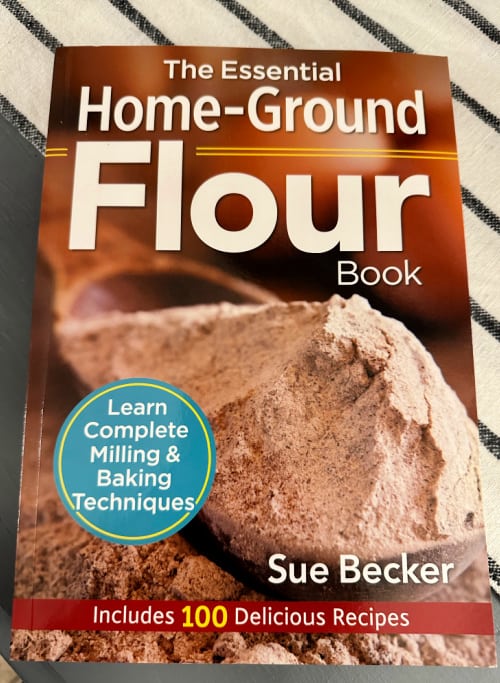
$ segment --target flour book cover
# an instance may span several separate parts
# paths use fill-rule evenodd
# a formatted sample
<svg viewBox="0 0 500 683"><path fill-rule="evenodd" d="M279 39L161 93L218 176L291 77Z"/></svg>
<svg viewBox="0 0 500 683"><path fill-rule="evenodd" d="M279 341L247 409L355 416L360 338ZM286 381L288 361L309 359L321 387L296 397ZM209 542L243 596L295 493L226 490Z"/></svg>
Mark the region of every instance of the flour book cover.
<svg viewBox="0 0 500 683"><path fill-rule="evenodd" d="M470 321L460 186L447 61L442 57L407 54L186 47L71 47L56 53L41 212L23 462L11 654L14 659L109 662L496 666L481 499Z"/></svg>

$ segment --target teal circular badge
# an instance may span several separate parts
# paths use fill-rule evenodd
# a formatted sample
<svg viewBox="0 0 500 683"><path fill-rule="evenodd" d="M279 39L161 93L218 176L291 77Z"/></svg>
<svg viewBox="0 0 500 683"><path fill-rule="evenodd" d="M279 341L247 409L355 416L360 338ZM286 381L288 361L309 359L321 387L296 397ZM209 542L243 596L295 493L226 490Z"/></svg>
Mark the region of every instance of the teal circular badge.
<svg viewBox="0 0 500 683"><path fill-rule="evenodd" d="M54 468L55 481L61 500L72 517L83 527L96 536L116 543L139 545L158 541L179 531L198 513L210 492L215 472L215 444L210 424L200 408L189 396L174 386L153 379L133 378L110 383L92 392L71 411L60 430L55 447Z"/></svg>

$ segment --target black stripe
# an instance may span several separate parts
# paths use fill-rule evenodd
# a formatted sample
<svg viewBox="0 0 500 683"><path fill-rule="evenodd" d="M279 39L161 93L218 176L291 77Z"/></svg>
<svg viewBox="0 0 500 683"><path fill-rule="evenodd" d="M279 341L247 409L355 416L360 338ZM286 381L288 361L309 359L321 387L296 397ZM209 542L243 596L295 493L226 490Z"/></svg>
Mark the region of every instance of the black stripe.
<svg viewBox="0 0 500 683"><path fill-rule="evenodd" d="M454 99L464 105L480 119L498 133L500 133L500 118L495 115L480 103L469 95L458 85L451 81L451 91Z"/></svg>
<svg viewBox="0 0 500 683"><path fill-rule="evenodd" d="M150 38L155 44L164 45L173 45L172 41L155 26L127 0L108 0L115 8L138 28L142 32Z"/></svg>
<svg viewBox="0 0 500 683"><path fill-rule="evenodd" d="M348 0L332 0L330 1L345 13L348 17L352 19L387 47L393 51L413 53L415 51L408 46L391 33L382 25L374 20L364 13L352 3Z"/></svg>
<svg viewBox="0 0 500 683"><path fill-rule="evenodd" d="M472 319L492 335L498 341L500 341L500 322L496 320L493 316L480 306L472 297L470 300ZM481 441L488 451L498 459L500 459L500 437L486 426L483 422L478 421L478 428Z"/></svg>
<svg viewBox="0 0 500 683"><path fill-rule="evenodd" d="M495 43L500 43L500 31L475 9L464 0L441 0L451 7L459 14L468 20L477 28Z"/></svg>
<svg viewBox="0 0 500 683"><path fill-rule="evenodd" d="M233 14L244 24L249 28L257 35L263 39L274 48L290 48L293 46L280 36L254 15L245 7L235 0L218 0L220 4Z"/></svg>
<svg viewBox="0 0 500 683"><path fill-rule="evenodd" d="M45 138L35 125L30 122L1 92L0 95L0 114L13 125L14 125L21 135L29 141L39 152L44 153L46 140Z"/></svg>
<svg viewBox="0 0 500 683"><path fill-rule="evenodd" d="M348 0L329 0L342 10L348 17L352 19L387 47L395 51L414 53L414 50L401 41L380 24L372 19ZM478 118L491 127L497 132L500 132L500 119L482 105L476 100L463 91L458 85L451 83L451 88L453 96L475 114Z"/></svg>
<svg viewBox="0 0 500 683"><path fill-rule="evenodd" d="M31 13L16 0L0 0L0 1L12 14L20 22L46 47L51 51L54 52L56 48L62 46L62 43L49 32L39 21L35 19Z"/></svg>
<svg viewBox="0 0 500 683"><path fill-rule="evenodd" d="M490 209L485 205L466 188L462 187L462 200L465 206L466 206L487 225L496 232L500 234L500 218Z"/></svg>
<svg viewBox="0 0 500 683"><path fill-rule="evenodd" d="M497 585L500 590L500 565L490 556L488 556L488 562L490 577Z"/></svg>
<svg viewBox="0 0 500 683"><path fill-rule="evenodd" d="M473 299L470 300L472 319L479 324L495 338L495 340L500 342L500 322L483 308Z"/></svg>
<svg viewBox="0 0 500 683"><path fill-rule="evenodd" d="M492 431L483 423L479 421L478 426L480 439L483 445L487 448L490 453L500 460L500 437Z"/></svg>

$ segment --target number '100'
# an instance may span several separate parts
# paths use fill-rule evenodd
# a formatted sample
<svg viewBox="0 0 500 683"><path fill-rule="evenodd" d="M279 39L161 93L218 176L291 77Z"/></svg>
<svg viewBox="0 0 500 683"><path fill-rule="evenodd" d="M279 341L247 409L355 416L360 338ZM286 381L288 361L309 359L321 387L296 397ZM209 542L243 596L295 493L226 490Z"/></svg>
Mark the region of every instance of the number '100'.
<svg viewBox="0 0 500 683"><path fill-rule="evenodd" d="M183 628L197 628L204 629L212 627L219 629L224 628L228 622L227 608L223 605L216 605L212 607L203 604L197 606L193 609L192 605L186 605L182 610L184 617Z"/></svg>

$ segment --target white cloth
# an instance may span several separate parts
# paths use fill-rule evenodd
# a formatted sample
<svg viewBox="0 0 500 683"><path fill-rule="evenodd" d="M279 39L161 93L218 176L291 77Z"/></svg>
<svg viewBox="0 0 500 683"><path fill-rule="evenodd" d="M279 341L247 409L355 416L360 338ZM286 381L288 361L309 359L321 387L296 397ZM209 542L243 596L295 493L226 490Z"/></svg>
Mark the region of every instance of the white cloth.
<svg viewBox="0 0 500 683"><path fill-rule="evenodd" d="M500 49L500 5L497 0L430 0L424 3L395 0L291 0L271 2L264 0L161 0L97 0L76 3L63 0L0 0L0 112L42 153L46 136L54 49L59 45L148 45L158 43L260 47L286 47L321 49L390 50L446 55L449 59L458 141L468 256L477 390L482 448L482 471L491 584L500 594L500 529L498 512L500 503L500 416L498 394L500 387L500 268L496 265L500 250L500 193L497 188L500 176Z"/></svg>

